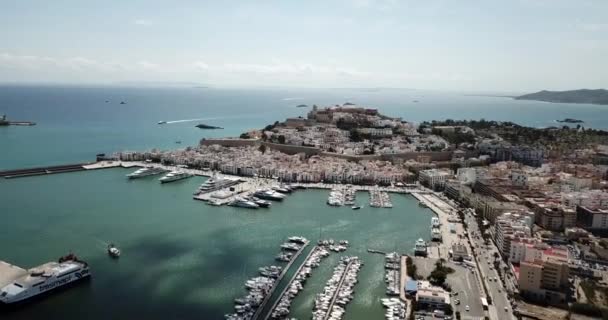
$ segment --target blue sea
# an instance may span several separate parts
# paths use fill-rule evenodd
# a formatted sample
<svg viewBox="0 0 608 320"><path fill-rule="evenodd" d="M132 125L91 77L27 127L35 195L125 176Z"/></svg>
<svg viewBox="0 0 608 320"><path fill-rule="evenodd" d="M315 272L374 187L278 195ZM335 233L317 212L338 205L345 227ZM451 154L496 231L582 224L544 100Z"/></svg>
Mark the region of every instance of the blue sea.
<svg viewBox="0 0 608 320"><path fill-rule="evenodd" d="M158 148L165 149L195 144L203 137L237 136L248 129L259 128L286 117L305 116L309 108L295 108L300 104L325 106L350 102L379 109L382 113L415 122L437 119L479 119L509 121L528 126L544 127L557 125L555 119L576 118L585 121L584 126L604 129L608 128L608 106L574 104L558 104L530 101L519 101L503 97L471 96L461 94L401 89L242 89L194 88L61 87L55 86L0 86L0 113L14 120L34 121L38 125L31 127L0 127L0 170L5 169L77 162L93 160L96 153L110 153L118 151ZM201 123L223 127L225 130L201 130L194 126ZM159 126L158 121L180 121Z"/></svg>

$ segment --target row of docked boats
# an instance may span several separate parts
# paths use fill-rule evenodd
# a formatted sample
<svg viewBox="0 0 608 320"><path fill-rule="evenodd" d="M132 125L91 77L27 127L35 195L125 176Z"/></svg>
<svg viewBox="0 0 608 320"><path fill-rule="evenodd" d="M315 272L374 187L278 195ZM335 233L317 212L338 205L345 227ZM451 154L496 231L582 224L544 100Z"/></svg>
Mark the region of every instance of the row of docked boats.
<svg viewBox="0 0 608 320"><path fill-rule="evenodd" d="M265 188L256 190L253 194L246 196L237 197L228 203L228 205L232 206L252 209L265 208L270 207L271 203L270 201L281 201L286 198L286 196L295 190L295 188L288 185L277 185L270 188Z"/></svg>
<svg viewBox="0 0 608 320"><path fill-rule="evenodd" d="M392 208L393 206L389 195L388 192L376 190L370 190L370 205L371 207L382 208Z"/></svg>
<svg viewBox="0 0 608 320"><path fill-rule="evenodd" d="M385 255L385 281L387 284L387 289L386 294L390 296L398 296L400 293L400 274L401 266L400 268L401 257L397 252L393 252Z"/></svg>
<svg viewBox="0 0 608 320"><path fill-rule="evenodd" d="M158 167L143 167L127 175L127 178L132 179L137 179L160 174L166 173L168 170ZM182 180L193 176L192 174L184 171L178 170L173 170L168 173L159 179L160 183L167 183Z"/></svg>
<svg viewBox="0 0 608 320"><path fill-rule="evenodd" d="M235 305L235 312L224 316L226 320L251 320L262 305L269 294L271 294L278 280L284 271L283 267L271 265L262 267L258 269L260 276L255 277L250 279L245 282L245 286L248 291L246 296L234 299ZM288 241L281 246L282 252L293 251L294 247L287 249L282 246L288 244L296 245L300 249L308 243L307 238L296 236L288 237Z"/></svg>
<svg viewBox="0 0 608 320"><path fill-rule="evenodd" d="M327 239L325 240L318 240L318 245L326 247L329 250L335 252L344 252L348 248L349 244L348 240L344 240L334 241L334 239Z"/></svg>
<svg viewBox="0 0 608 320"><path fill-rule="evenodd" d="M354 287L358 281L357 276L362 264L358 257L350 257L346 256L341 258L339 264L334 268L334 272L332 276L325 285L324 291L316 296L314 303L314 310L312 316L312 320L328 320L326 319L337 320L342 319L345 312L345 306L353 299L354 291Z"/></svg>
<svg viewBox="0 0 608 320"><path fill-rule="evenodd" d="M319 246L315 246L307 259L302 266L297 272L295 276L283 293L270 315L270 319L287 319L290 312L291 304L293 300L303 288L306 281L312 274L312 269L318 267L320 264L321 260L330 255L330 253L325 247Z"/></svg>
<svg viewBox="0 0 608 320"><path fill-rule="evenodd" d="M385 298L381 299L383 306L388 309L385 313L385 318L388 320L402 320L406 318L406 311L407 309L406 304L397 298Z"/></svg>

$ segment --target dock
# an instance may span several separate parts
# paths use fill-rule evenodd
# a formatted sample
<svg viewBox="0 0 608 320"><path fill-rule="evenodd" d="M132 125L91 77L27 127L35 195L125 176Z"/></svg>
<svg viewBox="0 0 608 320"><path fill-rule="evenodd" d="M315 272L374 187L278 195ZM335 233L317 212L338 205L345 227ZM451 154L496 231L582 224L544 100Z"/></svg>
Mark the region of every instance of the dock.
<svg viewBox="0 0 608 320"><path fill-rule="evenodd" d="M346 266L334 293L333 294L331 301L328 307L328 309L324 317L323 316L323 320L327 320L331 318L332 316L332 311L335 305L337 299L339 295L344 284L344 282L348 275L351 267L356 262L358 258L354 258L350 260L349 260Z"/></svg>
<svg viewBox="0 0 608 320"><path fill-rule="evenodd" d="M304 244L303 244L299 251L295 254L284 268L280 276L276 280L272 288L268 293L250 320L257 320L261 315L263 310L265 309L266 305L273 295L275 291L278 287L281 281L288 271L293 264L307 247L311 243L308 241Z"/></svg>
<svg viewBox="0 0 608 320"><path fill-rule="evenodd" d="M81 163L79 164L73 164L52 166L31 168L23 169L10 170L0 171L0 177L7 179L42 175L60 173L80 171L87 170L83 167L88 163Z"/></svg>
<svg viewBox="0 0 608 320"><path fill-rule="evenodd" d="M287 292L289 290L292 283L297 276L305 266L306 265L306 261L308 261L311 256L319 246L316 246L311 249L307 255L304 260L289 280L285 287L279 295L275 302L271 307L270 309L262 319L266 320L270 318L272 314L272 313L280 302L282 298ZM292 259L292 261L294 260L296 259Z"/></svg>

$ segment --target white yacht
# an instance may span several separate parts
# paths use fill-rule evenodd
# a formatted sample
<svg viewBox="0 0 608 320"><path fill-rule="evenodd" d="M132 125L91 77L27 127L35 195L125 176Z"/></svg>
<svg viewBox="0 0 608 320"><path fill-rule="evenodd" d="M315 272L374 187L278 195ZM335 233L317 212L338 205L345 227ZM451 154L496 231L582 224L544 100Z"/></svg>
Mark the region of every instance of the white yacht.
<svg viewBox="0 0 608 320"><path fill-rule="evenodd" d="M441 241L442 239L442 235L440 229L438 228L433 227L431 230L431 237L433 241Z"/></svg>
<svg viewBox="0 0 608 320"><path fill-rule="evenodd" d="M425 241L421 238L420 238L416 241L415 246L415 255L419 255L426 256L427 254L427 245Z"/></svg>
<svg viewBox="0 0 608 320"><path fill-rule="evenodd" d="M283 200L286 196L285 194L280 193L273 190L257 190L254 194L254 196L261 199L279 201Z"/></svg>
<svg viewBox="0 0 608 320"><path fill-rule="evenodd" d="M137 170L132 173L127 175L128 179L133 179L160 174L167 171L165 169L153 167L145 167Z"/></svg>
<svg viewBox="0 0 608 320"><path fill-rule="evenodd" d="M441 224L439 218L437 217L432 217L431 223L431 227L434 228L439 228Z"/></svg>
<svg viewBox="0 0 608 320"><path fill-rule="evenodd" d="M244 199L245 198L237 198L235 199L229 203L230 206L241 207L245 208L258 209L259 207L259 205L258 205L252 201Z"/></svg>
<svg viewBox="0 0 608 320"><path fill-rule="evenodd" d="M192 174L186 172L176 171L172 171L158 180L162 183L166 183L180 180L188 178L192 176Z"/></svg>
<svg viewBox="0 0 608 320"><path fill-rule="evenodd" d="M8 264L4 262L0 262L0 280L2 280L0 290L0 302L7 304L15 303L29 299L52 290L89 277L90 276L88 264L80 260L73 254L62 257L56 262L49 262L34 268L27 270ZM11 275L5 278L4 275Z"/></svg>

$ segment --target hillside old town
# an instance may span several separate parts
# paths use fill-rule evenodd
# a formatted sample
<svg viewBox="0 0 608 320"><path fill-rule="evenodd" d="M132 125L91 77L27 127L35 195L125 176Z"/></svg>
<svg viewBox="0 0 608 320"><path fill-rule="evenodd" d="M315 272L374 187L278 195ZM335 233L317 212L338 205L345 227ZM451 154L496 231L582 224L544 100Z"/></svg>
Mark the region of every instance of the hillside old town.
<svg viewBox="0 0 608 320"><path fill-rule="evenodd" d="M116 153L112 158L123 161L149 161L166 165L179 165L243 177L275 179L284 183L317 184L338 184L387 187L408 186L426 190L452 204L457 220L463 225L467 246L450 248L455 261L470 260L474 263L488 262L489 272L478 266L483 282L484 302L496 308L497 295L504 295L509 302L503 309L515 315L541 319L567 317L573 313L596 317L608 316L608 237L608 173L608 132L585 128L582 123L544 128L523 127L511 122L449 120L414 123L381 114L378 110L346 104L324 107L313 106L306 117L289 118L257 130L245 131L239 138L202 139L198 146L177 150ZM442 297L435 308L453 309L458 292L438 295L432 287L417 288L423 302L425 293ZM506 312L499 310L488 318L507 319ZM424 304L407 304L414 311ZM493 291L487 286L505 289ZM499 275L494 278L485 272Z"/></svg>

